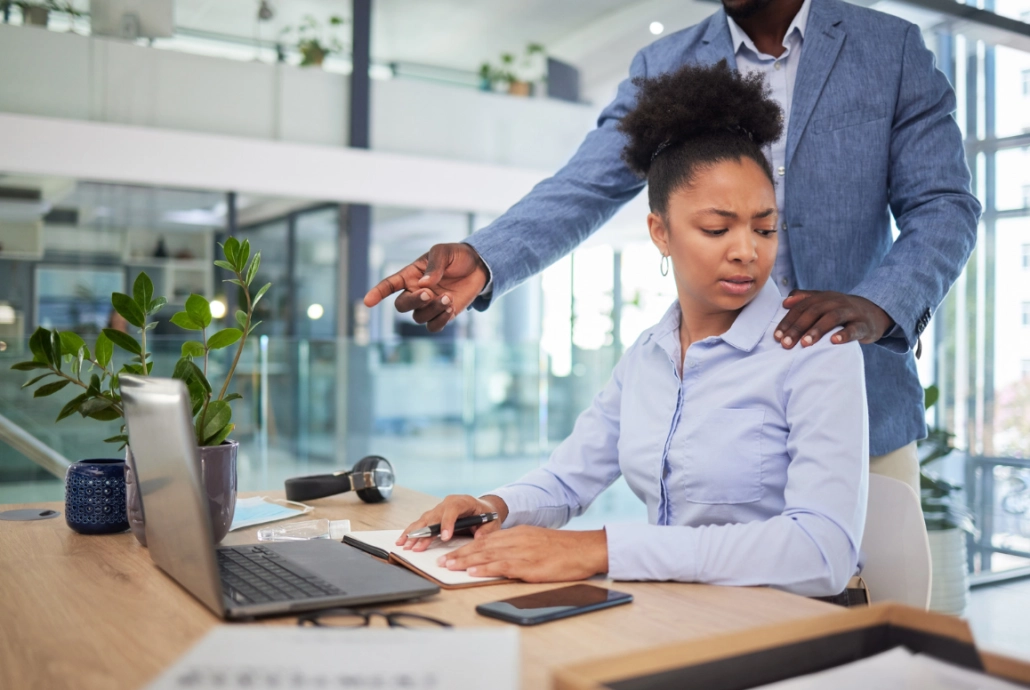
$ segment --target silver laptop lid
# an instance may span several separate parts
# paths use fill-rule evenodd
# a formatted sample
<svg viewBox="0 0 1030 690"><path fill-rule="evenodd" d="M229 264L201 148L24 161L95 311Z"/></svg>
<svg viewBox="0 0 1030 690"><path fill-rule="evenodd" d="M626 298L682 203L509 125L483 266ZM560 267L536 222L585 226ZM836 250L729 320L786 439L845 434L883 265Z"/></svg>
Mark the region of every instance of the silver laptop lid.
<svg viewBox="0 0 1030 690"><path fill-rule="evenodd" d="M180 380L122 375L119 379L135 473L142 501L148 548L153 561L163 570L219 616L224 616L222 593L215 557L209 511L202 487L197 446L194 435L189 398L185 385Z"/></svg>

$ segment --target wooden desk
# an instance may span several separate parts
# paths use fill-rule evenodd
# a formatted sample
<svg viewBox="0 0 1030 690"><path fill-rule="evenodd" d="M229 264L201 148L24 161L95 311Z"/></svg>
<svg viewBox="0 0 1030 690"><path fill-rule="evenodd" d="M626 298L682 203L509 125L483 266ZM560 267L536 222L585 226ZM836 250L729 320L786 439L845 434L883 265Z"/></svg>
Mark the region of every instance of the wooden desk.
<svg viewBox="0 0 1030 690"><path fill-rule="evenodd" d="M13 690L102 689L137 689L148 683L220 621L156 567L130 533L104 536L85 536L74 533L65 524L62 504L52 503L44 506L62 511L62 517L36 522L0 522L0 688ZM823 614L837 609L831 605L772 590L757 588L732 588L674 583L618 583L610 586L634 594L634 604L521 630L522 688L537 690L550 687L553 668L592 658L761 625ZM354 530L402 528L438 499L398 487L390 504L364 505L352 493L312 502L316 510L308 518L350 519ZM503 626L508 624L479 616L473 611L476 604L550 588L557 585L508 584L448 591L418 602L382 608L401 609L432 616L465 627ZM224 544L253 543L256 528L230 533ZM294 617L266 621L260 624L294 625Z"/></svg>

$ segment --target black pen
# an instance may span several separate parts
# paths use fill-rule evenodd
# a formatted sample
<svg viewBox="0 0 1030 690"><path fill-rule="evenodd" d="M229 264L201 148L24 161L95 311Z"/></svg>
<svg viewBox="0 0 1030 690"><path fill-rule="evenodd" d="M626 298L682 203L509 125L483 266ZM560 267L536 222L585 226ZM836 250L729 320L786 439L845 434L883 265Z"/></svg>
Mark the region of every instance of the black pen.
<svg viewBox="0 0 1030 690"><path fill-rule="evenodd" d="M492 512L468 517L457 519L454 526L454 532L456 533L462 530L466 530L472 527L488 523L498 519L498 513ZM409 538L435 537L440 535L441 524L435 524L420 529L406 535Z"/></svg>

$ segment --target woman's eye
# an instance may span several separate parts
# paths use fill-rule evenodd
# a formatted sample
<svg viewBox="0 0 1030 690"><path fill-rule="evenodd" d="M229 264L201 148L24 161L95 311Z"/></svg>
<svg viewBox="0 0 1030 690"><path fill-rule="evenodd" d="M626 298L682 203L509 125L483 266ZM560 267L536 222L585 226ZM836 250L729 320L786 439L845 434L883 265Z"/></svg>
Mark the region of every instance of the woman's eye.
<svg viewBox="0 0 1030 690"><path fill-rule="evenodd" d="M727 232L727 229L710 230L706 229L702 229L705 234L715 237L723 235Z"/></svg>
<svg viewBox="0 0 1030 690"><path fill-rule="evenodd" d="M776 229L762 229L760 228L755 231L763 237L770 237L777 233Z"/></svg>

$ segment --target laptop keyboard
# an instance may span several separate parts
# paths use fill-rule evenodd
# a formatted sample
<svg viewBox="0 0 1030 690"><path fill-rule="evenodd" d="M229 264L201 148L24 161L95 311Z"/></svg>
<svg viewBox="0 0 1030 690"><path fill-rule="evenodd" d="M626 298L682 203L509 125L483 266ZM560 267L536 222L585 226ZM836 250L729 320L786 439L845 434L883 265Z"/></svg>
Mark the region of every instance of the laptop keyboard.
<svg viewBox="0 0 1030 690"><path fill-rule="evenodd" d="M301 569L272 551L260 546L249 546L217 550L220 575L225 594L239 604L253 604L282 601L300 600L330 595L345 594L341 590Z"/></svg>

